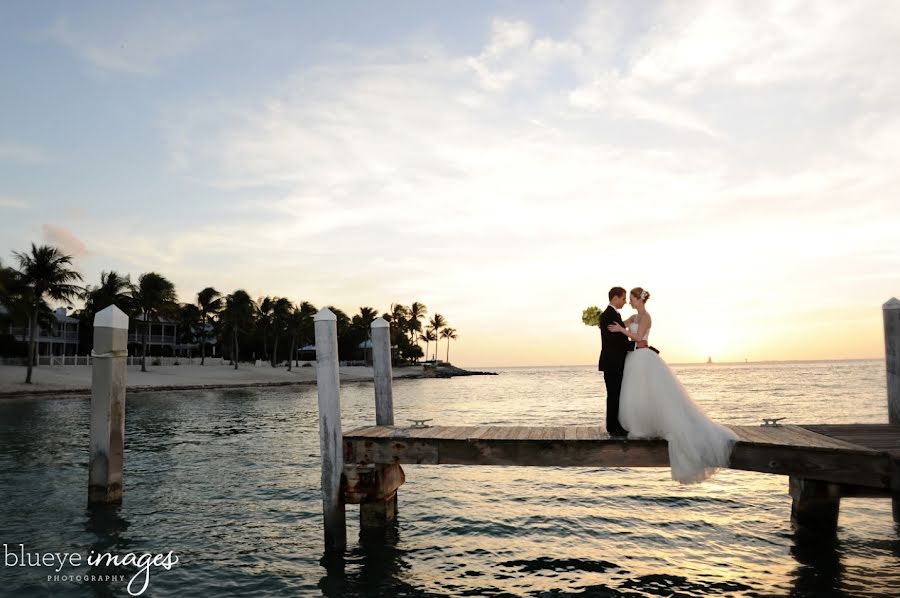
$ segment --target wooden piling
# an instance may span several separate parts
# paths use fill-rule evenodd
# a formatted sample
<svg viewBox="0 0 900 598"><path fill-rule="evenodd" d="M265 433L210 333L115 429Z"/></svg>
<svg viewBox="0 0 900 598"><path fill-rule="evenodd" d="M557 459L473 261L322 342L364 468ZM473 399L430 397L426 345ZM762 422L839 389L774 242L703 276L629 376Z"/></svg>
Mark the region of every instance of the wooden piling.
<svg viewBox="0 0 900 598"><path fill-rule="evenodd" d="M384 528L396 519L398 504L397 489L405 479L404 474L399 465L389 465L377 464L374 478L381 480L378 484L379 492L371 493L360 502L360 525L362 531ZM376 425L394 426L394 419L392 385L392 373L390 331L390 324L382 318L377 318L371 326L373 357L376 418Z"/></svg>
<svg viewBox="0 0 900 598"><path fill-rule="evenodd" d="M371 325L373 353L376 418L376 425L394 425L392 385L392 375L390 330L389 323L382 318L377 318Z"/></svg>
<svg viewBox="0 0 900 598"><path fill-rule="evenodd" d="M94 326L90 429L90 443L88 503L92 504L121 502L123 493L123 472L127 342L128 316L113 304L95 315Z"/></svg>
<svg viewBox="0 0 900 598"><path fill-rule="evenodd" d="M886 374L888 408L888 419L890 424L900 424L900 300L892 298L883 305L884 336L885 346ZM893 522L900 524L900 496L893 496L892 500Z"/></svg>
<svg viewBox="0 0 900 598"><path fill-rule="evenodd" d="M819 534L835 533L837 527L840 504L841 490L839 485L821 481L806 479L796 476L790 476L789 489L792 498L791 521L799 530L813 532Z"/></svg>
<svg viewBox="0 0 900 598"><path fill-rule="evenodd" d="M322 308L314 318L319 416L320 450L322 464L321 483L323 498L323 509L325 549L327 555L343 553L346 547L346 534L345 505L341 483L341 477L343 470L343 445L341 423L339 365L336 316L328 308Z"/></svg>

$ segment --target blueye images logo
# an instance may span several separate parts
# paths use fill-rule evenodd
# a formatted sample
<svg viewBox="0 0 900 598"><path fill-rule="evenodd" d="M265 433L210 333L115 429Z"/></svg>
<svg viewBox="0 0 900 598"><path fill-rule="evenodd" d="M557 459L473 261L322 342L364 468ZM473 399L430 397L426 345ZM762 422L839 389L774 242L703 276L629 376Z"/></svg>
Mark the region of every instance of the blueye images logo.
<svg viewBox="0 0 900 598"><path fill-rule="evenodd" d="M149 585L150 566L160 566L169 571L180 560L171 550L167 554L135 553L128 553L123 556L106 553L97 553L92 550L85 560L81 553L55 553L25 552L24 544L18 544L19 550L10 552L9 545L4 543L4 566L9 567L54 567L56 575L48 575L48 581L111 581L117 576L67 575L58 575L64 566L80 567L84 559L89 566L137 566L138 570L128 583L127 590L131 596L142 595ZM141 575L143 583L139 591L133 591L132 586Z"/></svg>

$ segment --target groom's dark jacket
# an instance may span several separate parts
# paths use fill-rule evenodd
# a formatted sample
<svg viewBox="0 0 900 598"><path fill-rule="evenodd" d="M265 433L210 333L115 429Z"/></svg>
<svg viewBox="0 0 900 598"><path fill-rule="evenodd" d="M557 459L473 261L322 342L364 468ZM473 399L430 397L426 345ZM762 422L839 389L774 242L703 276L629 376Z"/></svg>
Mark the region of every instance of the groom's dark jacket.
<svg viewBox="0 0 900 598"><path fill-rule="evenodd" d="M622 372L627 352L635 349L635 342L630 340L627 336L619 332L610 332L607 327L615 323L624 324L618 311L610 305L601 315L599 325L601 332L602 347L599 359L598 367L599 371Z"/></svg>

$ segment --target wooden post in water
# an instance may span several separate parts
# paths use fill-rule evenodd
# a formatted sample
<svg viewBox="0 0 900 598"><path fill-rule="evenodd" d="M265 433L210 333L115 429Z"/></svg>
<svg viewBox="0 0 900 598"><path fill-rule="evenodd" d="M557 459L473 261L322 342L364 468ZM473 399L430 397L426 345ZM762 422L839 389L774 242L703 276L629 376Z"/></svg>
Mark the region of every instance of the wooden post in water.
<svg viewBox="0 0 900 598"><path fill-rule="evenodd" d="M792 500L791 521L798 529L825 534L835 532L838 524L841 492L838 485L822 481L806 479L796 476L790 476L789 484Z"/></svg>
<svg viewBox="0 0 900 598"><path fill-rule="evenodd" d="M375 487L379 490L369 495L360 504L360 525L362 531L383 528L396 519L397 511L397 488L406 479L399 464L377 464L375 472ZM376 425L394 426L394 419L392 385L392 373L390 331L390 324L382 318L377 318L371 325L376 413Z"/></svg>
<svg viewBox="0 0 900 598"><path fill-rule="evenodd" d="M322 462L321 483L323 498L323 512L326 556L343 553L346 547L346 534L345 505L341 483L341 477L343 470L343 441L341 423L339 365L336 323L336 316L328 308L322 308L314 318L319 418L320 452Z"/></svg>
<svg viewBox="0 0 900 598"><path fill-rule="evenodd" d="M885 343L886 376L888 407L888 424L900 424L900 300L892 298L883 305L883 315ZM900 498L896 494L892 499L893 518L896 523L900 523Z"/></svg>
<svg viewBox="0 0 900 598"><path fill-rule="evenodd" d="M376 318L371 325L371 331L373 351L375 396L376 408L376 425L394 425L392 386L392 375L390 329L389 323L382 318Z"/></svg>
<svg viewBox="0 0 900 598"><path fill-rule="evenodd" d="M95 315L94 323L92 381L90 419L90 446L88 500L89 504L121 502L123 492L123 459L124 455L126 370L128 316L113 304Z"/></svg>

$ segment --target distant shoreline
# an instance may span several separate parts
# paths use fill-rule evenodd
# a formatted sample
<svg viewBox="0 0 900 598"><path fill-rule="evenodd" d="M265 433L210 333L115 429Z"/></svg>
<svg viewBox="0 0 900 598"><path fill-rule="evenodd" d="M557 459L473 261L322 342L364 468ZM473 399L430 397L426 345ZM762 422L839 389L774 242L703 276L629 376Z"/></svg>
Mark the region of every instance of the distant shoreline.
<svg viewBox="0 0 900 598"><path fill-rule="evenodd" d="M266 363L260 366L242 364L237 370L226 364L211 364L203 366L193 364L158 366L147 365L147 372L142 372L139 365L127 366L127 392L142 392L219 389L224 388L257 388L302 385L314 385L316 381L316 367L294 367L290 372L284 367L273 368ZM0 399L51 396L78 395L90 395L92 366L39 366L34 369L33 384L24 384L26 366L4 365L0 367ZM341 383L373 381L374 377L374 368L360 366L340 367ZM423 367L396 367L393 372L395 378L424 378Z"/></svg>
<svg viewBox="0 0 900 598"><path fill-rule="evenodd" d="M691 362L677 362L667 363L671 366L741 365L756 365L773 364L796 363L814 363L847 362L883 361L885 357L860 358L807 359L786 360L736 361L714 361L710 364L705 361ZM540 368L586 368L591 367L596 368L598 364L594 363L582 364L538 365L505 365L485 366L489 369L517 369Z"/></svg>
<svg viewBox="0 0 900 598"><path fill-rule="evenodd" d="M148 366L148 372L142 372L139 365L127 366L127 392L189 391L234 388L267 388L287 386L316 385L316 367L294 367L290 372L284 367L271 368L268 363L258 366L246 364L235 370L232 365L212 364L204 366L194 364L159 366ZM34 384L24 384L25 366L0 365L0 400L6 399L75 396L90 396L91 386L92 366L40 366L34 369ZM475 372L449 366L438 366L437 375L433 369L420 366L399 366L392 370L394 379L446 378L459 376L484 375L488 372ZM374 368L365 366L340 367L341 384L370 382L374 380Z"/></svg>

